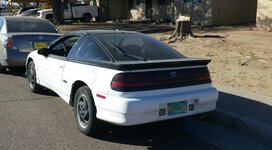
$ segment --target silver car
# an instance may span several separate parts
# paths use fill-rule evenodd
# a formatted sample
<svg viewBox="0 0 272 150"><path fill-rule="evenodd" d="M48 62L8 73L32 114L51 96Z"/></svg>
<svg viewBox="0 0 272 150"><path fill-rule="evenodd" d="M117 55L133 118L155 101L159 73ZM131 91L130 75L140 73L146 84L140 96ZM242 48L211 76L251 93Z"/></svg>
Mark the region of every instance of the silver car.
<svg viewBox="0 0 272 150"><path fill-rule="evenodd" d="M31 17L17 17L7 16L5 17L0 17L0 72L6 71L6 68L9 68L11 70L17 67L23 67L28 54L32 51L38 49L45 48L52 42L61 36L59 31L53 24L48 21L44 19Z"/></svg>

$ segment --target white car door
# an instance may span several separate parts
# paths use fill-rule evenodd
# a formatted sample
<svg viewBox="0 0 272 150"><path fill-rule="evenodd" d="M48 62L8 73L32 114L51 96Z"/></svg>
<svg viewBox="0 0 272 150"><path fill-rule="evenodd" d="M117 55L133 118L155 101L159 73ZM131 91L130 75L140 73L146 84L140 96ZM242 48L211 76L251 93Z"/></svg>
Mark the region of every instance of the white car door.
<svg viewBox="0 0 272 150"><path fill-rule="evenodd" d="M57 55L59 54L52 52L54 53L50 53L47 57L41 57L41 59L37 62L39 62L37 68L38 66L38 71L37 73L39 78L40 84L56 92L57 93L59 93L59 90L61 86L61 80L63 69L63 68L65 65L66 61L66 57L65 56Z"/></svg>
<svg viewBox="0 0 272 150"><path fill-rule="evenodd" d="M38 77L41 85L42 85L52 90L58 94L60 94L60 90L62 85L62 79L63 71L67 62L67 57L70 50L74 44L79 38L80 37L71 37L61 41L63 40L61 40L55 44L55 46L50 47L49 54L47 57L41 57L41 58L38 62Z"/></svg>

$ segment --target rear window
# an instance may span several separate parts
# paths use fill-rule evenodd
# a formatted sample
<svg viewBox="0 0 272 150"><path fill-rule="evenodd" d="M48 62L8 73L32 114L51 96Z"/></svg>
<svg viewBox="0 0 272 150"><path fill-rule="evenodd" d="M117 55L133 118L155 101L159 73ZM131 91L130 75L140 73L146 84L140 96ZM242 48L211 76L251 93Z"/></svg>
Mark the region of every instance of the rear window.
<svg viewBox="0 0 272 150"><path fill-rule="evenodd" d="M58 33L58 32L54 26L50 23L49 22L44 20L28 19L8 19L7 21L7 25L8 33L25 32L36 32L53 33Z"/></svg>
<svg viewBox="0 0 272 150"><path fill-rule="evenodd" d="M121 61L142 60L156 60L175 59L184 58L184 56L166 44L156 39L151 37L144 34L132 33L123 33L119 32L115 34L104 34L96 35L96 36L105 46L117 61Z"/></svg>

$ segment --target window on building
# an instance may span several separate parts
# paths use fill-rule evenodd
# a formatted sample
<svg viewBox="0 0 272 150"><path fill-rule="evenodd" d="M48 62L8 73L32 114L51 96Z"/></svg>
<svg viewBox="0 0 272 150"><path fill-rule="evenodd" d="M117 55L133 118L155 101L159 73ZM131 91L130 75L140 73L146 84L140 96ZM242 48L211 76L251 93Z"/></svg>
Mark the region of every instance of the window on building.
<svg viewBox="0 0 272 150"><path fill-rule="evenodd" d="M140 0L129 0L129 9L136 9L137 6L140 5Z"/></svg>
<svg viewBox="0 0 272 150"><path fill-rule="evenodd" d="M185 3L201 3L201 0L184 0Z"/></svg>

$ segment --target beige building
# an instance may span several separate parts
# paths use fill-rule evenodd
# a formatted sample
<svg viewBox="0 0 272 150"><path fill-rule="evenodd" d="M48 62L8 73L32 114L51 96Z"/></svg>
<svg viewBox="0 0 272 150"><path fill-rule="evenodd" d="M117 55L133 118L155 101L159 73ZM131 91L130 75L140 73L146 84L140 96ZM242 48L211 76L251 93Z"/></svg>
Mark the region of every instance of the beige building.
<svg viewBox="0 0 272 150"><path fill-rule="evenodd" d="M258 0L257 13L256 25L262 27L268 27L272 28L272 1L270 0Z"/></svg>
<svg viewBox="0 0 272 150"><path fill-rule="evenodd" d="M207 25L230 25L234 24L255 23L256 19L257 0L94 0L100 9L101 18L105 20L132 19L130 20L148 20L172 22L180 15L191 16L192 23L196 24Z"/></svg>
<svg viewBox="0 0 272 150"><path fill-rule="evenodd" d="M116 20L120 19L143 20L168 21L166 22L174 21L180 15L191 15L193 23L202 24L212 24L212 0L192 0L196 2L193 3L186 0L93 0L95 4L99 7L101 16L104 20Z"/></svg>
<svg viewBox="0 0 272 150"><path fill-rule="evenodd" d="M254 24L256 20L257 2L257 0L213 0L213 4L212 19L213 24L218 25L228 25L239 24L252 23Z"/></svg>

